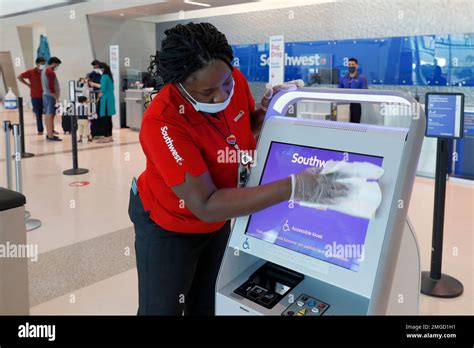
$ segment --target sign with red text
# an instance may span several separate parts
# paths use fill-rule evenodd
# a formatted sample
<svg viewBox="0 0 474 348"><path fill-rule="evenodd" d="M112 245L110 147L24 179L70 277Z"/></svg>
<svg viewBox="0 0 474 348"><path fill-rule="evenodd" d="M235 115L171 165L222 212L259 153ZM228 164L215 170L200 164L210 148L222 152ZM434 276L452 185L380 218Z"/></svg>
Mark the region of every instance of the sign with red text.
<svg viewBox="0 0 474 348"><path fill-rule="evenodd" d="M285 52L284 35L278 35L276 36L270 36L270 40L269 45L270 45L269 60L269 81L273 86L284 83L285 63Z"/></svg>

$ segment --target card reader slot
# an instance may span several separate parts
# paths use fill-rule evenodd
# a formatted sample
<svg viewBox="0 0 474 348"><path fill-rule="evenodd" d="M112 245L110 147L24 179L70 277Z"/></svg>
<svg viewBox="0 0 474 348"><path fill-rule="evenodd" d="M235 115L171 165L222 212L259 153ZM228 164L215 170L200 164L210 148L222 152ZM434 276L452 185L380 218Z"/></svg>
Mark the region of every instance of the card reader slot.
<svg viewBox="0 0 474 348"><path fill-rule="evenodd" d="M285 268L270 262L267 262L259 269L253 273L251 277L256 277L264 272L265 275L274 279L278 279L280 282L290 286L290 285L299 283L305 277L299 273Z"/></svg>
<svg viewBox="0 0 474 348"><path fill-rule="evenodd" d="M262 266L250 275L247 281L234 290L234 293L238 294L262 306L270 309L277 303L292 289L304 279L303 275L272 263L268 262Z"/></svg>

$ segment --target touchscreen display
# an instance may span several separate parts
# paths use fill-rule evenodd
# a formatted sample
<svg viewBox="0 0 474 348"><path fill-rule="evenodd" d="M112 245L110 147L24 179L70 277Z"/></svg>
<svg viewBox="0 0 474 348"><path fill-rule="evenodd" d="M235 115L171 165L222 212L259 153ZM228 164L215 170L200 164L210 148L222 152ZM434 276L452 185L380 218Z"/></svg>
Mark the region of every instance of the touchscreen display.
<svg viewBox="0 0 474 348"><path fill-rule="evenodd" d="M364 218L356 217L328 209L324 210L301 206L294 202L286 201L258 212L250 216L246 231L248 235L268 242L357 272L365 254L364 246L369 220ZM355 162L369 162L382 167L383 158L374 156L276 142L272 142L266 160L260 184L264 184L288 177L292 174L300 172L310 167L323 167L328 160Z"/></svg>

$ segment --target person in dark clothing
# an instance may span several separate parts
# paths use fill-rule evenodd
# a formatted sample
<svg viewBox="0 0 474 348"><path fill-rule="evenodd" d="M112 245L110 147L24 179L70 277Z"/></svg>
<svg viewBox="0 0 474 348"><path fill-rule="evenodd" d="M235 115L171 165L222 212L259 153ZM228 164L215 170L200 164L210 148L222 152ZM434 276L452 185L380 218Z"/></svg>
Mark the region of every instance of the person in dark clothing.
<svg viewBox="0 0 474 348"><path fill-rule="evenodd" d="M268 90L257 107L244 74L232 65L233 52L225 36L210 23L189 23L166 30L158 60L158 70L165 84L145 111L140 132L140 142L147 160L147 168L134 183L130 192L129 215L134 225L139 294L139 315L215 315L215 288L218 271L230 232L230 220L234 217L250 214L289 199L314 201L330 192L331 197L344 197L347 188L336 185L311 169L265 185L249 188L238 188L238 163L222 163L215 159L215 154L222 150L255 151L256 141L272 97L284 87L280 85ZM237 123L236 114L241 119Z"/></svg>
<svg viewBox="0 0 474 348"><path fill-rule="evenodd" d="M92 137L96 137L98 138L103 136L102 131L101 122L98 116L100 108L100 100L98 97L100 90L100 83L102 75L99 66L101 62L95 58L91 63L93 70L86 75L86 80L89 86L93 88L92 92L95 96L95 113L92 109L91 112L96 115L91 120L91 133Z"/></svg>
<svg viewBox="0 0 474 348"><path fill-rule="evenodd" d="M86 75L89 81L93 82L95 84L100 84L100 82L102 75L101 76L99 65L100 65L100 61L96 60L94 60L90 63L93 67L93 71ZM100 89L100 87L95 87L97 86L92 85L94 91L99 91Z"/></svg>
<svg viewBox="0 0 474 348"><path fill-rule="evenodd" d="M367 89L368 85L367 78L363 75L358 72L358 60L355 58L350 58L348 61L348 73L344 76L341 79L338 86L340 88L363 89ZM362 108L360 103L350 103L350 123L360 123L361 117Z"/></svg>
<svg viewBox="0 0 474 348"><path fill-rule="evenodd" d="M96 121L98 124L99 134L102 138L97 141L99 143L105 143L112 142L112 128L113 130L112 118L116 113L115 106L114 83L113 76L110 68L105 62L99 62L99 69L101 76L100 84L91 83L95 86L100 87L99 96L100 105L97 111L98 117Z"/></svg>
<svg viewBox="0 0 474 348"><path fill-rule="evenodd" d="M441 67L437 65L436 65L432 76L428 82L431 85L446 86L447 84L447 79L443 76Z"/></svg>

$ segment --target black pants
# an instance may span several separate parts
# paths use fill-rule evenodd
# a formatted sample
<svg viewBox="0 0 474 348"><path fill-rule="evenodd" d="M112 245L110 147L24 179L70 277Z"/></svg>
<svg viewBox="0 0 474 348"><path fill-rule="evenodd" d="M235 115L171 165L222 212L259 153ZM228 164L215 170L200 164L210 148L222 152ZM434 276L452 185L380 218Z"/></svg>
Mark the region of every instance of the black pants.
<svg viewBox="0 0 474 348"><path fill-rule="evenodd" d="M215 315L215 286L218 272L230 231L230 222L227 222L219 231L204 234L194 233L183 233L168 231L155 224L149 217L149 213L144 210L140 197L130 191L129 215L135 227L135 244L137 264L139 291L139 304L138 315L183 315Z"/></svg>
<svg viewBox="0 0 474 348"><path fill-rule="evenodd" d="M113 124L112 123L112 117L110 116L99 116L98 120L98 125L100 134L99 135L107 137L111 137L112 135Z"/></svg>
<svg viewBox="0 0 474 348"><path fill-rule="evenodd" d="M361 111L362 113L361 104L359 103L351 103L350 106L350 122L353 123L360 123L361 117Z"/></svg>
<svg viewBox="0 0 474 348"><path fill-rule="evenodd" d="M96 119L91 120L91 133L92 137L94 137L103 136L102 131L101 122L99 118L99 117ZM97 116L99 115L100 111L100 99L98 99L98 100L96 103L96 110Z"/></svg>

